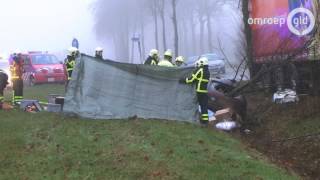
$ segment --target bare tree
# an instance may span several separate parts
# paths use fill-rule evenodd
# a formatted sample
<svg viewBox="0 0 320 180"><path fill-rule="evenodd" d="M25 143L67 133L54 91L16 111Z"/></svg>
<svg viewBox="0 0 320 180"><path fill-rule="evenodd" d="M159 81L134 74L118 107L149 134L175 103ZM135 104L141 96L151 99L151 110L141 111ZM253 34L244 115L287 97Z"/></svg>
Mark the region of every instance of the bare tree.
<svg viewBox="0 0 320 180"><path fill-rule="evenodd" d="M199 44L199 48L200 52L199 53L201 54L205 52L205 45L204 40L205 36L205 32L206 14L207 10L208 0L198 0L197 7L197 12L199 24L200 31ZM209 25L211 29L211 22L206 24L208 24L207 28ZM210 34L209 36L211 36L211 31Z"/></svg>
<svg viewBox="0 0 320 180"><path fill-rule="evenodd" d="M155 44L155 48L158 49L159 49L159 38L158 25L158 21L159 7L158 9L159 5L158 0L147 0L144 2L148 3L153 19L154 27L154 32Z"/></svg>
<svg viewBox="0 0 320 180"><path fill-rule="evenodd" d="M243 14L244 32L246 40L246 55L248 63L247 63L249 68L250 74L251 75L253 75L253 55L252 38L252 32L249 24L248 21L250 15L249 8L249 0L242 0L242 10Z"/></svg>
<svg viewBox="0 0 320 180"><path fill-rule="evenodd" d="M213 50L212 35L211 19L211 11L207 10L206 12L207 22L208 38L208 45L209 51L212 51Z"/></svg>
<svg viewBox="0 0 320 180"><path fill-rule="evenodd" d="M176 10L177 4L177 0L171 0L172 3L173 17L172 17L174 29L174 38L175 54L178 55L179 53L179 41L178 28L177 15Z"/></svg>
<svg viewBox="0 0 320 180"><path fill-rule="evenodd" d="M141 33L141 42L142 54L142 58L144 61L146 52L145 41L145 26L143 21L141 21L140 23L141 27L140 25Z"/></svg>
<svg viewBox="0 0 320 180"><path fill-rule="evenodd" d="M162 25L162 35L163 45L163 49L165 50L167 49L166 34L166 28L165 13L165 0L159 0L159 11L161 19Z"/></svg>
<svg viewBox="0 0 320 180"><path fill-rule="evenodd" d="M197 23L195 20L195 9L197 2L193 0L184 0L183 3L179 3L178 8L179 10L177 14L177 18L179 19L179 26L180 24L179 32L180 36L179 41L180 39L180 43L179 48L183 51L179 53L184 55L189 56L197 54L197 44L196 39L197 39L196 35L196 31Z"/></svg>
<svg viewBox="0 0 320 180"><path fill-rule="evenodd" d="M133 27L132 23L134 21L133 17L128 14L132 13L132 7L136 7L133 1L128 3L124 4L115 0L97 0L94 9L96 19L95 26L96 33L99 38L103 40L108 39L112 39L115 49L116 58L125 61L129 61L129 37ZM118 17L115 21L114 17Z"/></svg>
<svg viewBox="0 0 320 180"><path fill-rule="evenodd" d="M218 13L225 2L225 0L224 1L218 0L204 0L204 5L203 10L205 10L205 12L204 13L207 21L206 26L207 24L208 43L208 46L209 52L212 52L214 48L213 46L212 37L213 33L212 32L212 15L215 13L219 14Z"/></svg>
<svg viewBox="0 0 320 180"><path fill-rule="evenodd" d="M205 27L205 19L203 11L199 9L198 19L200 24L200 42L199 40L200 53L204 53L205 49L204 51L204 35L205 31L204 33ZM202 8L205 6L200 7Z"/></svg>
<svg viewBox="0 0 320 180"><path fill-rule="evenodd" d="M120 1L114 0L96 0L95 5L95 15L96 23L95 27L97 36L100 40L112 40L116 54L117 59L129 60L129 49L133 47L130 42L133 35L140 35L141 47L142 55L145 55L145 48L165 49L170 48L174 49L176 56L183 51L183 55L198 55L202 53L207 49L214 50L214 41L212 41L214 35L212 32L214 27L212 23L214 17L221 8L217 6L209 6L205 3L214 5L216 1L224 1L222 0L186 0L182 1L174 0L124 0ZM173 23L165 23L171 19ZM167 40L173 38L173 42ZM204 38L208 37L208 41ZM171 3L166 4L167 1Z"/></svg>

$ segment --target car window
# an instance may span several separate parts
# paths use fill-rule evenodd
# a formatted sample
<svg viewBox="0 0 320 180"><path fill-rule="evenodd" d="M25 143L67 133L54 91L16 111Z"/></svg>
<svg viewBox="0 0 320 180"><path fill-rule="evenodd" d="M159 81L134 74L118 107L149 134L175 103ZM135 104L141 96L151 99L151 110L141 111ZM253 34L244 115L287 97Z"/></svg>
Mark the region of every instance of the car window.
<svg viewBox="0 0 320 180"><path fill-rule="evenodd" d="M29 65L31 60L30 61L30 57L27 56L24 61L26 65Z"/></svg>
<svg viewBox="0 0 320 180"><path fill-rule="evenodd" d="M24 64L25 65L29 65L30 63L30 58L28 56L24 55L22 57Z"/></svg>
<svg viewBox="0 0 320 180"><path fill-rule="evenodd" d="M205 54L200 57L207 57L209 61L222 60L224 59L216 54Z"/></svg>
<svg viewBox="0 0 320 180"><path fill-rule="evenodd" d="M52 55L32 55L31 59L33 64L36 65L46 65L55 64L59 64L59 62L56 56Z"/></svg>
<svg viewBox="0 0 320 180"><path fill-rule="evenodd" d="M0 69L6 69L8 66L9 68L9 66L8 62L1 60L0 63Z"/></svg>
<svg viewBox="0 0 320 180"><path fill-rule="evenodd" d="M187 64L194 64L196 61L196 59L197 61L199 57L197 56L192 56L194 57L190 57L187 62Z"/></svg>

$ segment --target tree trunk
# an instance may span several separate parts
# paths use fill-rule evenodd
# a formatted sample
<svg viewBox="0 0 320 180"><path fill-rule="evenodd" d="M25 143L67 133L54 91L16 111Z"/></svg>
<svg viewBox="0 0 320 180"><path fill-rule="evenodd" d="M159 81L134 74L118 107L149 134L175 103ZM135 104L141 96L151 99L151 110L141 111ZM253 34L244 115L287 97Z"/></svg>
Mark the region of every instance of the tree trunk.
<svg viewBox="0 0 320 180"><path fill-rule="evenodd" d="M192 55L194 55L198 54L198 52L196 44L196 32L195 28L196 28L193 17L189 22L190 22L191 36L192 41L191 44L192 52L191 50Z"/></svg>
<svg viewBox="0 0 320 180"><path fill-rule="evenodd" d="M113 41L115 56L115 60L119 60L120 56L119 58L120 54L119 49L118 50L119 45L117 44L119 44L118 39L116 33L114 33L113 36L112 41Z"/></svg>
<svg viewBox="0 0 320 180"><path fill-rule="evenodd" d="M122 36L123 40L123 48L124 50L123 55L123 59L127 61L128 62L130 62L129 59L130 58L129 53L130 55L129 40L132 39L128 37L130 36L129 33L129 23L127 22L126 21L125 26L124 32ZM132 59L131 61L133 61Z"/></svg>
<svg viewBox="0 0 320 180"><path fill-rule="evenodd" d="M156 3L154 0L153 13L154 22L155 34L155 45L156 49L159 49L159 45L158 30L158 15L157 10Z"/></svg>
<svg viewBox="0 0 320 180"><path fill-rule="evenodd" d="M115 56L116 60L123 62L124 58L123 57L124 50L123 43L123 38L121 34L123 33L123 30L119 31L114 31L113 34L113 40L115 47Z"/></svg>
<svg viewBox="0 0 320 180"><path fill-rule="evenodd" d="M250 16L249 7L249 0L242 0L242 9L243 15L244 31L246 39L247 46L246 47L246 54L251 78L252 77L254 76L253 65L253 56L252 39L252 34L249 23L248 24L249 14Z"/></svg>
<svg viewBox="0 0 320 180"><path fill-rule="evenodd" d="M164 0L161 0L160 3L161 3L160 6L160 13L162 24L162 32L163 44L164 52L167 48L166 35L166 28L165 15L165 11L164 13L165 8L165 4Z"/></svg>
<svg viewBox="0 0 320 180"><path fill-rule="evenodd" d="M129 36L129 26L126 21L121 21L123 22L121 25L121 30L114 32L116 36L115 37L115 42L117 45L116 49L117 53L116 54L118 59L122 61L120 62L128 62L128 64L130 59L129 53L130 55Z"/></svg>
<svg viewBox="0 0 320 180"><path fill-rule="evenodd" d="M184 55L186 51L185 48L185 43L186 45L184 37L185 31L183 31L183 27L184 21L182 18L178 24L178 32L180 37L179 40L179 52L180 54L178 55ZM177 54L176 56L178 56Z"/></svg>
<svg viewBox="0 0 320 180"><path fill-rule="evenodd" d="M176 8L177 0L172 0L173 17L172 20L173 20L174 32L174 41L175 51L175 55L178 56L179 54L179 44L178 29L177 19Z"/></svg>
<svg viewBox="0 0 320 180"><path fill-rule="evenodd" d="M144 35L145 37L145 30L144 23L145 22L141 21L141 42L142 56L142 63L144 62L146 53L145 44L145 40Z"/></svg>
<svg viewBox="0 0 320 180"><path fill-rule="evenodd" d="M185 22L188 20L184 20L184 22L182 24L183 40L182 45L184 50L183 55L187 56L188 58L191 54L190 55L190 51L189 48L190 50L189 43L190 45L189 36L188 38L189 31L187 27L187 23Z"/></svg>
<svg viewBox="0 0 320 180"><path fill-rule="evenodd" d="M199 40L200 44L199 43L200 50L200 54L203 54L204 52L204 31L205 21L203 20L203 16L201 15L199 16L200 28L200 42Z"/></svg>
<svg viewBox="0 0 320 180"><path fill-rule="evenodd" d="M211 15L208 11L207 14L207 22L208 38L208 44L209 52L213 52L213 49L212 36L211 20Z"/></svg>

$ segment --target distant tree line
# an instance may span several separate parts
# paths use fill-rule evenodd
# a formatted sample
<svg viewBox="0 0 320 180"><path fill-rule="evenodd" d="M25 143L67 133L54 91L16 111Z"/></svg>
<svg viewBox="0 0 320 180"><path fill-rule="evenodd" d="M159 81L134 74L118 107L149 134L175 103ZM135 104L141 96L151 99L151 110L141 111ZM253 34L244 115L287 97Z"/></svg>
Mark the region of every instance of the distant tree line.
<svg viewBox="0 0 320 180"><path fill-rule="evenodd" d="M151 48L155 48L162 52L169 48L173 50L176 56L178 55L191 56L214 51L218 47L214 47L213 28L216 24L213 17L217 17L222 12L225 5L238 6L238 0L97 0L94 5L95 21L95 26L97 37L101 40L112 39L117 59L126 61L130 61L130 48L132 45L132 37L138 37L140 41L141 47L142 58L146 55Z"/></svg>

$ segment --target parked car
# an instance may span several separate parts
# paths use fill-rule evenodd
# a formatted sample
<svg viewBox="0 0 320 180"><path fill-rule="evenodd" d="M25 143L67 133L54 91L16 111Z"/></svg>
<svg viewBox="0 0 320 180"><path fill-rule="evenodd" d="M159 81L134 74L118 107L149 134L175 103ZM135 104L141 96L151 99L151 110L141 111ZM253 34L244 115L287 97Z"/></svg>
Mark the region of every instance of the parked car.
<svg viewBox="0 0 320 180"><path fill-rule="evenodd" d="M199 58L204 57L208 58L209 64L209 69L211 76L214 76L224 74L226 73L225 63L224 59L216 54L212 53L207 53L209 54L204 54L200 56L195 56L188 58L188 61L186 62L187 66L194 66L195 63Z"/></svg>
<svg viewBox="0 0 320 180"><path fill-rule="evenodd" d="M67 80L67 76L63 62L58 60L58 59L55 55L47 53L48 52L42 53L44 52L27 52L29 53L24 53L22 54L22 58L24 62L24 70L23 79L25 84L32 86L36 84L45 83L63 83ZM12 55L11 57L11 62L12 60Z"/></svg>

